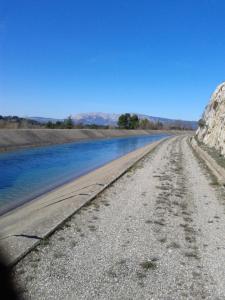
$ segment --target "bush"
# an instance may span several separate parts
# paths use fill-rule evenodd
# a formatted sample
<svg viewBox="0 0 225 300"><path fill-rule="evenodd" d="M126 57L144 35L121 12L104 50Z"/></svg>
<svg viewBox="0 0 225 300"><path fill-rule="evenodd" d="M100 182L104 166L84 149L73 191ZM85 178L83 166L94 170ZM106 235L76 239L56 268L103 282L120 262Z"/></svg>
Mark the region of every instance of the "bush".
<svg viewBox="0 0 225 300"><path fill-rule="evenodd" d="M201 118L198 122L199 127L204 127L206 124L205 120Z"/></svg>

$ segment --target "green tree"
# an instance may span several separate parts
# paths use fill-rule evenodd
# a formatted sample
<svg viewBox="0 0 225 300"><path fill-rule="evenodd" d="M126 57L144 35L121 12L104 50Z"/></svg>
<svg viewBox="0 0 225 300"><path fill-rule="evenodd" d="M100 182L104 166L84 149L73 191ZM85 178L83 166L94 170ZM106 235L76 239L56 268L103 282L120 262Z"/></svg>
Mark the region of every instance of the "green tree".
<svg viewBox="0 0 225 300"><path fill-rule="evenodd" d="M155 123L151 121L146 118L145 119L141 119L139 123L139 128L144 129L148 129L153 130L157 129L157 125L158 127L157 123Z"/></svg>
<svg viewBox="0 0 225 300"><path fill-rule="evenodd" d="M46 128L50 128L50 129L54 128L54 124L50 121L49 120L46 124Z"/></svg>
<svg viewBox="0 0 225 300"><path fill-rule="evenodd" d="M73 127L73 121L70 115L64 122L66 130L67 129L72 129Z"/></svg>
<svg viewBox="0 0 225 300"><path fill-rule="evenodd" d="M120 115L120 116L118 120L118 124L119 128L124 129L129 129L130 123L130 115L131 114L128 113L124 114Z"/></svg>
<svg viewBox="0 0 225 300"><path fill-rule="evenodd" d="M139 127L139 123L140 121L137 115L135 114L131 115L130 113L126 113L121 115L120 116L118 120L118 124L119 128L124 129L137 129Z"/></svg>
<svg viewBox="0 0 225 300"><path fill-rule="evenodd" d="M129 129L137 129L139 126L139 119L137 115L136 114L132 114L134 115L130 116L130 120Z"/></svg>
<svg viewBox="0 0 225 300"><path fill-rule="evenodd" d="M205 120L201 118L198 122L199 127L204 127L206 124Z"/></svg>

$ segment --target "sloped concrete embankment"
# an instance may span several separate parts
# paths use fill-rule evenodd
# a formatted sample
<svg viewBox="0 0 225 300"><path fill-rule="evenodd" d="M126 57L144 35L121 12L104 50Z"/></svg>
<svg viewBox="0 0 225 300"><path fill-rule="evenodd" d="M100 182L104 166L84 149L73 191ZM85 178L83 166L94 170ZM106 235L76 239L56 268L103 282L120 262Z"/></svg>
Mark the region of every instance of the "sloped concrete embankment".
<svg viewBox="0 0 225 300"><path fill-rule="evenodd" d="M181 132L177 131L164 131L142 130L130 130L108 129L45 129L9 129L5 130L0 130L0 152L13 150L21 148L34 147L48 145L60 144L78 141L92 139L111 138L116 137L120 137L140 135L144 135L164 133L177 134Z"/></svg>
<svg viewBox="0 0 225 300"><path fill-rule="evenodd" d="M216 178L219 184L224 185L225 185L225 169L218 164L207 152L200 147L194 137L190 139L190 144L199 157L203 160L209 169Z"/></svg>

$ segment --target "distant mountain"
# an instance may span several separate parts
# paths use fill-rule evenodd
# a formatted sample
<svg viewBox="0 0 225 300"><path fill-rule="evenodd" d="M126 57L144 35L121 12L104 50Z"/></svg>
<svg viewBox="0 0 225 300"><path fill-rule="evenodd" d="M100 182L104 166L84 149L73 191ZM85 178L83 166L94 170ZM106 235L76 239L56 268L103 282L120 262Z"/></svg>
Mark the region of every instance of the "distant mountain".
<svg viewBox="0 0 225 300"><path fill-rule="evenodd" d="M81 123L85 125L89 125L93 124L107 126L107 125L116 126L117 124L118 119L120 115L121 114L115 114L96 112L98 113L91 112L93 113L83 113L72 115L72 118L75 124Z"/></svg>
<svg viewBox="0 0 225 300"><path fill-rule="evenodd" d="M45 124L49 122L56 123L58 121L63 121L64 119L46 118L47 117L26 117L26 119L31 120L37 121L38 122L42 124Z"/></svg>
<svg viewBox="0 0 225 300"><path fill-rule="evenodd" d="M93 125L91 124L106 126L116 126L117 124L118 119L121 114L109 113L96 112L93 112L89 113L83 113L72 115L72 117L74 124ZM197 122L195 121L178 120L165 118L157 117L141 114L137 114L140 119L145 119L145 118L152 122L161 122L164 124L176 124L178 123L190 128L195 129L197 129ZM55 124L58 121L63 121L64 119L45 118L43 117L30 117L26 119L28 119L36 121L40 123L45 124L50 121Z"/></svg>
<svg viewBox="0 0 225 300"><path fill-rule="evenodd" d="M120 114L116 114L112 113L113 114L107 113L103 113L99 112L95 113L91 112L92 113L83 113L72 115L72 118L75 124L77 124L81 123L87 125L95 124L97 125L101 125L108 126L106 125L112 126L116 126ZM197 122L195 121L178 120L165 118L149 116L150 115L137 114L140 119L145 119L145 118L152 122L161 122L164 124L172 124L179 123L181 124L189 127L195 129L197 128Z"/></svg>

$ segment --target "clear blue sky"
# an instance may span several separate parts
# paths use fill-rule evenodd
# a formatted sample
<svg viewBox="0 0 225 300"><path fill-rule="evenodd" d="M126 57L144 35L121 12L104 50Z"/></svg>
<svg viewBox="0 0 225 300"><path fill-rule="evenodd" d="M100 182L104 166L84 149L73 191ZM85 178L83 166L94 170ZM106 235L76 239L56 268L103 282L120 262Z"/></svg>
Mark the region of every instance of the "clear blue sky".
<svg viewBox="0 0 225 300"><path fill-rule="evenodd" d="M202 112L217 84L225 80L225 0L219 0L91 0L0 0L0 114L5 115L63 117L80 112L100 111L105 112L137 112L156 116L197 120Z"/></svg>

